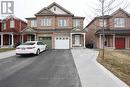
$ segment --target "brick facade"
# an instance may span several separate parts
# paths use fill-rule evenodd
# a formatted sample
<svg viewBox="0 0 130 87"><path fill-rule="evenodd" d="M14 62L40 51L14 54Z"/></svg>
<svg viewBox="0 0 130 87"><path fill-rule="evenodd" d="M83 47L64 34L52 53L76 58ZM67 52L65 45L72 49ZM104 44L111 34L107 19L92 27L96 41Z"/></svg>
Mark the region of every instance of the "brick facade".
<svg viewBox="0 0 130 87"><path fill-rule="evenodd" d="M16 44L21 42L21 32L27 25L28 24L24 21L11 15L12 16L9 16L2 20L2 28L0 33L1 37L1 44L0 42L2 48L4 46L9 46L14 47ZM14 26L12 29L10 26L10 21L13 20L14 22ZM5 27L4 25L5 23ZM13 38L13 42L12 40ZM25 39L26 41L26 38Z"/></svg>

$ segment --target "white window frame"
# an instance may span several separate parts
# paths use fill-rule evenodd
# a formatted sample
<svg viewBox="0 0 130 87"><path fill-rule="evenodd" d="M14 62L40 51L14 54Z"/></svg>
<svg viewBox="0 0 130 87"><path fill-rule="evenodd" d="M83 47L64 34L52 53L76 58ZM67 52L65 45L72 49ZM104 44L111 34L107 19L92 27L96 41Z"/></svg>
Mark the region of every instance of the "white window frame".
<svg viewBox="0 0 130 87"><path fill-rule="evenodd" d="M52 26L52 19L50 18L45 18L41 20L41 26Z"/></svg>
<svg viewBox="0 0 130 87"><path fill-rule="evenodd" d="M99 26L102 27L103 27L103 19L99 19ZM107 21L108 20L104 19L104 27L108 26L107 25Z"/></svg>
<svg viewBox="0 0 130 87"><path fill-rule="evenodd" d="M65 19L59 19L58 26L63 27L67 27L68 25L68 21Z"/></svg>
<svg viewBox="0 0 130 87"><path fill-rule="evenodd" d="M37 21L35 20L31 20L31 27L37 27Z"/></svg>
<svg viewBox="0 0 130 87"><path fill-rule="evenodd" d="M4 22L3 25L3 30L6 30L6 22Z"/></svg>
<svg viewBox="0 0 130 87"><path fill-rule="evenodd" d="M10 28L14 28L15 26L14 20L10 20Z"/></svg>
<svg viewBox="0 0 130 87"><path fill-rule="evenodd" d="M114 26L117 27L125 27L125 18L115 18L114 21Z"/></svg>
<svg viewBox="0 0 130 87"><path fill-rule="evenodd" d="M81 27L81 20L79 19L75 19L74 22L74 27L78 28Z"/></svg>

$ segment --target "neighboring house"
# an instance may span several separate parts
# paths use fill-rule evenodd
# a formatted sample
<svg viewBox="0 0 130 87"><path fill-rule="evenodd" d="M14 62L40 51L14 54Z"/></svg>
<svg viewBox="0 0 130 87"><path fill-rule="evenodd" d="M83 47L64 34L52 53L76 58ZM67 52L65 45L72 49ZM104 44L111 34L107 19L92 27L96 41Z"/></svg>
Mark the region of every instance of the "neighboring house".
<svg viewBox="0 0 130 87"><path fill-rule="evenodd" d="M49 48L56 49L69 49L75 47L85 47L85 33L86 33L83 29L83 25L84 17L78 17L73 14L61 6L54 2L50 5L49 6L42 9L34 15L36 16L34 17L26 18L28 22L28 25L21 33L24 35L22 36L27 35L27 40L33 41L34 40L38 40L42 41L47 44Z"/></svg>
<svg viewBox="0 0 130 87"><path fill-rule="evenodd" d="M108 47L116 49L130 49L130 14L127 13L127 12L120 8L121 9L119 9L112 14L110 15L105 15L104 18L105 19L104 22L105 29L104 30L105 35L105 39L104 43L105 47ZM92 44L90 43L94 44L94 47L99 48L103 48L103 32L102 27L103 25L102 20L103 22L102 17L95 17L86 27L85 29L87 29L86 38L86 44Z"/></svg>
<svg viewBox="0 0 130 87"><path fill-rule="evenodd" d="M21 42L21 36L20 32L27 26L27 23L24 21L14 16L11 15L2 20L2 28L0 34L0 40L1 38L0 43L1 41L0 46L1 47L13 47L17 44ZM26 41L26 38L25 39Z"/></svg>
<svg viewBox="0 0 130 87"><path fill-rule="evenodd" d="M0 31L1 33L2 25L2 20L0 18Z"/></svg>

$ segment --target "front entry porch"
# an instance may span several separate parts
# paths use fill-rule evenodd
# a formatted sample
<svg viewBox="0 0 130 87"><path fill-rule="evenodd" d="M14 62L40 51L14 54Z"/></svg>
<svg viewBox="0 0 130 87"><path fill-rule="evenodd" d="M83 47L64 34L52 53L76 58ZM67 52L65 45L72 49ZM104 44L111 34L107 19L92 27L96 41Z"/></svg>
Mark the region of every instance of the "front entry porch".
<svg viewBox="0 0 130 87"><path fill-rule="evenodd" d="M126 36L120 35L114 35L116 34L110 35L105 35L104 42L104 44L103 42L103 37L101 33L99 36L99 42L98 40L99 44L99 48L102 49L103 48L103 43L106 49L107 48L118 49L130 49L130 36L124 35Z"/></svg>
<svg viewBox="0 0 130 87"><path fill-rule="evenodd" d="M1 32L0 35L0 47L3 48L13 48L19 41L20 43L20 36L21 35L10 32Z"/></svg>
<svg viewBox="0 0 130 87"><path fill-rule="evenodd" d="M85 33L71 33L71 48L80 47L85 48Z"/></svg>

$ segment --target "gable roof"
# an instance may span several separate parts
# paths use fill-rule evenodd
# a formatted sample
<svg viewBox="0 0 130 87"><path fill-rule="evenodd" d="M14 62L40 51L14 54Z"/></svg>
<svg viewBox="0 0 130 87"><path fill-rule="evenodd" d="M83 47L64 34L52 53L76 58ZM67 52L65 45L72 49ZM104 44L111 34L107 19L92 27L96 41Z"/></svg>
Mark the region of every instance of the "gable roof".
<svg viewBox="0 0 130 87"><path fill-rule="evenodd" d="M71 12L61 6L55 2L54 2L47 7L49 9L54 6L57 6L58 7L67 13L71 15L73 15Z"/></svg>
<svg viewBox="0 0 130 87"><path fill-rule="evenodd" d="M4 21L10 19L14 19L19 20L25 23L27 22L13 15L10 15L8 16L2 20Z"/></svg>
<svg viewBox="0 0 130 87"><path fill-rule="evenodd" d="M56 6L65 12L69 15L73 15L73 14L61 6L55 2L54 2L47 7L45 7L35 14L36 15L57 15L55 13L50 10L49 9L54 6ZM43 12L46 11L45 13Z"/></svg>
<svg viewBox="0 0 130 87"><path fill-rule="evenodd" d="M22 30L21 33L35 33L37 31L33 28L28 26Z"/></svg>
<svg viewBox="0 0 130 87"><path fill-rule="evenodd" d="M45 7L45 8L42 9L37 13L34 15L54 15L55 13L50 10L49 9Z"/></svg>
<svg viewBox="0 0 130 87"><path fill-rule="evenodd" d="M130 16L130 14L121 8L119 8L119 9L112 13L111 16L112 16L116 14L120 11L122 11L124 13L128 16Z"/></svg>

